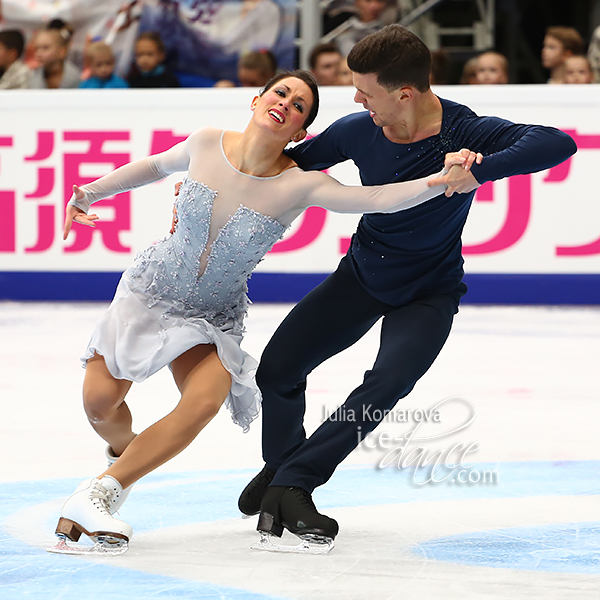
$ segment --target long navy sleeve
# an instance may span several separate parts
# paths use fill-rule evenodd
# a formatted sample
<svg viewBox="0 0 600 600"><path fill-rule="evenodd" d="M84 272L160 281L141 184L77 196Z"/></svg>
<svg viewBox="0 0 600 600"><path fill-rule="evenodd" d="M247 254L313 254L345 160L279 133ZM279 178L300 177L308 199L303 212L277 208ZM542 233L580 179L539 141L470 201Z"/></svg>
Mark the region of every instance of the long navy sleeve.
<svg viewBox="0 0 600 600"><path fill-rule="evenodd" d="M484 154L482 165L473 165L472 172L479 183L519 174L531 173L555 166L576 152L576 145L570 136L550 127L517 124L495 117L479 117L467 107L441 98L443 112L442 125L439 134L411 144L398 144L389 141L365 111L341 118L316 137L290 150L289 155L305 170L323 169L349 159L357 165L363 185L377 185L427 176L441 170L446 153L466 148ZM451 292L461 283L463 274L460 237L475 193L455 194L450 198L439 196L425 203L400 213L363 215L353 239L349 252L356 275L366 290L378 299L397 307L422 295Z"/></svg>

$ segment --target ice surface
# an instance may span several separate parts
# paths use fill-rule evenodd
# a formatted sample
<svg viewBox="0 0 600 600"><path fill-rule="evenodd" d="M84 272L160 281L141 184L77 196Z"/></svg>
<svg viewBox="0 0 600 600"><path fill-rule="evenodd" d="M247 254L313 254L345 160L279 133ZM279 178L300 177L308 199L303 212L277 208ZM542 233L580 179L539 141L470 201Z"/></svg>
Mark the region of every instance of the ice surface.
<svg viewBox="0 0 600 600"><path fill-rule="evenodd" d="M104 304L0 304L0 598L75 599L86 597L134 598L305 599L470 599L531 598L583 600L600 597L600 450L598 442L599 402L600 310L592 308L462 307L449 340L433 367L394 412L412 416L406 421L386 420L375 432L379 447L362 446L350 455L329 483L314 494L318 508L341 523L335 549L323 557L250 551L259 538L255 519L241 520L236 507L238 493L261 466L259 419L245 436L224 410L183 454L136 484L120 515L135 528L129 551L119 557L95 558L49 555L44 549L55 542L53 533L63 500L81 480L105 468L104 444L87 424L81 405L82 370L78 359ZM382 469L375 468L388 451L380 442L399 439L416 426L413 415L453 396L468 400L474 407L474 421L460 432L423 443L429 451L445 451L457 442L480 445L468 458L477 483L459 483L457 471L442 482L426 482L428 470L398 469L397 461ZM359 384L377 351L377 327L352 348L319 367L309 379L306 427L311 431ZM163 416L177 402L177 392L167 369L131 391L129 401L138 431ZM275 328L289 309L287 305L252 305L244 348L257 358ZM425 437L454 429L468 417L467 405L455 399L442 406L440 423L423 423L418 431ZM483 474L495 473L496 481L482 482Z"/></svg>

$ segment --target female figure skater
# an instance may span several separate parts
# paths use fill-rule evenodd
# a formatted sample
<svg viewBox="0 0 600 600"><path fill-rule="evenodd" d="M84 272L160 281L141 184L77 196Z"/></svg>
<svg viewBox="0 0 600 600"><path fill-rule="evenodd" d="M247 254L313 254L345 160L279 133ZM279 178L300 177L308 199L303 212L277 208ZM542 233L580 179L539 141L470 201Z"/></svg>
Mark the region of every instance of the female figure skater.
<svg viewBox="0 0 600 600"><path fill-rule="evenodd" d="M66 545L66 539L77 542L82 532L96 542L91 552L124 553L133 529L112 516L121 505L133 483L185 449L226 402L234 421L246 430L259 411L260 394L251 374L257 363L240 348L247 305L246 282L256 264L304 210L314 205L340 212L389 212L409 208L445 192L443 173L418 180L375 187L346 187L322 172L303 172L282 152L289 142L303 139L318 110L318 89L311 75L302 71L276 75L252 102L252 119L243 133L204 128L162 154L132 162L81 188L74 186L74 195L67 207L64 234L66 240L73 221L93 227L97 216L88 212L93 202L159 180L176 171L189 171L177 199L177 226L171 235L141 253L123 275L111 305L98 323L82 360L87 368L83 388L84 409L91 425L108 444L109 468L97 477L84 481L64 504L56 532L60 542L52 551L75 553L90 551ZM132 432L132 418L124 399L133 382L140 382L168 364L182 397L173 411L138 435ZM469 168L476 155L466 151L447 155L445 168Z"/></svg>

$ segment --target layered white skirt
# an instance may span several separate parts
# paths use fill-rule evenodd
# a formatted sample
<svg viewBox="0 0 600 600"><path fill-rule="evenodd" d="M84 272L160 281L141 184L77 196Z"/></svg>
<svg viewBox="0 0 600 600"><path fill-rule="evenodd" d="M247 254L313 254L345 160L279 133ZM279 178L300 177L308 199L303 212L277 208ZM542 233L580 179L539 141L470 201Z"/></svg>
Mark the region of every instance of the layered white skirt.
<svg viewBox="0 0 600 600"><path fill-rule="evenodd" d="M144 297L133 292L125 275L120 281L112 302L106 312L97 323L82 360L84 368L95 352L103 357L109 371L114 378L142 382L194 346L204 344L214 344L221 362L232 378L232 385L225 403L231 414L233 421L247 431L250 423L259 415L261 396L253 376L259 363L240 348L242 337L218 328L202 318L169 314L170 304L160 301L149 307Z"/></svg>

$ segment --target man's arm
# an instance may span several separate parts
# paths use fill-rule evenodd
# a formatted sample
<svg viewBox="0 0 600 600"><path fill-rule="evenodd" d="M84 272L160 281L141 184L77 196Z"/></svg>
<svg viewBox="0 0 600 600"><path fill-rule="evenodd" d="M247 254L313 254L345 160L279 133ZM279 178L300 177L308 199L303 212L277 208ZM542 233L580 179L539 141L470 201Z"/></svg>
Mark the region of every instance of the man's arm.
<svg viewBox="0 0 600 600"><path fill-rule="evenodd" d="M515 175L537 172L554 166L567 159L577 151L577 146L571 137L557 129L550 127L531 125L519 125L494 117L483 117L470 124L471 132L466 135L462 143L485 154L485 159L480 163L474 165L470 171L455 170L444 179L446 186L446 197L456 193L468 193L487 181L492 181ZM442 183L439 179L433 179L430 185L438 185Z"/></svg>
<svg viewBox="0 0 600 600"><path fill-rule="evenodd" d="M568 135L555 128L536 125L519 125L494 117L479 118L479 126L475 125L472 132L461 142L464 146L484 154L484 158L481 164L472 166L472 174L479 184L515 175L532 173L550 168L564 161L577 151L577 147L573 139Z"/></svg>
<svg viewBox="0 0 600 600"><path fill-rule="evenodd" d="M360 133L353 127L357 114L352 114L339 119L318 135L292 148L285 151L303 170L324 170L335 164L346 161L350 158L346 149L347 142L346 138L351 130L357 135Z"/></svg>

